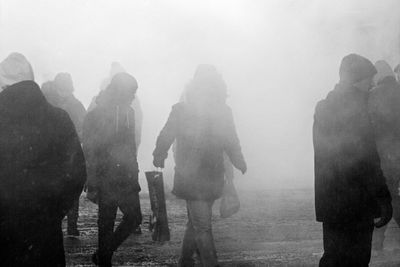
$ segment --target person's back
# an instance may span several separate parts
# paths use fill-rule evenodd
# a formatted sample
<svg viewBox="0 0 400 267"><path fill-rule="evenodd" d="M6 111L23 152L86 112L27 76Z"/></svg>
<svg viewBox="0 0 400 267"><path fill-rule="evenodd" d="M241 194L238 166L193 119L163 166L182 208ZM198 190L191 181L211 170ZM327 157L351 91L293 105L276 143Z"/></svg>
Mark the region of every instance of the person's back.
<svg viewBox="0 0 400 267"><path fill-rule="evenodd" d="M74 124L80 138L82 137L82 132L83 122L86 115L86 111L82 103L73 95L74 89L71 76L69 73L58 73L55 78L53 84L54 89L59 97L57 106L66 111L69 115Z"/></svg>
<svg viewBox="0 0 400 267"><path fill-rule="evenodd" d="M388 223L392 215L391 198L382 171L374 137L374 130L371 123L368 111L368 103L369 91L372 86L372 78L376 74L376 70L372 63L367 59L358 55L352 54L343 58L340 69L340 81L324 100L318 103L315 111L313 131L315 181L315 202L316 220L323 223L323 234L324 254L320 261L320 266L368 266L371 254L371 242L374 225L374 218L381 218L375 223L375 227L382 227Z"/></svg>
<svg viewBox="0 0 400 267"><path fill-rule="evenodd" d="M125 70L120 63L116 62L112 62L110 70L109 77L105 78L101 83L100 88L98 95L92 98L91 102L88 107L87 112L92 111L96 107L102 96L103 91L108 87L112 79L116 74L120 73L125 72ZM136 148L138 151L141 141L142 130L143 116L143 112L141 107L141 103L138 96L136 95L134 100L132 101L131 106L134 111L135 125L135 136Z"/></svg>
<svg viewBox="0 0 400 267"><path fill-rule="evenodd" d="M377 85L370 93L369 104L369 110L376 140L377 148L381 161L382 170L392 197L393 216L397 224L400 225L400 200L399 193L400 167L399 163L400 159L400 86L397 82L389 64L382 60L375 63L378 73L375 77ZM377 250L383 250L384 236L386 228L375 230L373 242L373 248ZM396 239L399 243L400 240L396 235Z"/></svg>
<svg viewBox="0 0 400 267"><path fill-rule="evenodd" d="M137 89L137 82L132 76L126 73L120 73L115 75L109 86L101 95L96 107L88 113L85 119L83 129L83 145L88 164L88 197L99 205L99 216L98 225L99 247L92 259L96 265L105 266L111 266L112 255L119 246L133 231L140 224L142 219L140 210L138 174L139 171L137 161L135 138L135 128L134 111L130 106ZM114 225L118 207L123 214L123 219L114 231Z"/></svg>
<svg viewBox="0 0 400 267"><path fill-rule="evenodd" d="M176 139L175 160L176 162L173 193L186 201L188 216L188 221L183 242L179 266L194 266L193 256L196 250L203 266L217 266L218 262L212 234L212 207L215 200L221 197L224 185L224 153L226 153L233 165L244 173L247 169L246 163L243 157L231 110L225 103L226 99L226 86L221 76L212 65L199 65L192 80L188 85L185 94L185 101L174 105L167 121L157 138L156 147L153 153L153 163L155 167L164 168L164 162L168 155L168 150Z"/></svg>
<svg viewBox="0 0 400 267"><path fill-rule="evenodd" d="M161 132L157 147L153 154L156 158L162 156L164 148L168 143L163 144L165 135L175 134L176 138L175 179L173 193L179 197L186 199L218 199L221 195L224 183L224 160L223 153L227 153L234 165L242 167L244 164L244 160L240 150L239 140L237 138L231 109L227 105L222 104L216 108L211 110L205 114L198 113L194 107L187 103L178 103L173 108L169 119L174 121L175 133L168 133L169 129L165 129ZM192 184L190 188L186 185Z"/></svg>
<svg viewBox="0 0 400 267"><path fill-rule="evenodd" d="M368 116L368 94L349 85L338 84L325 100L318 103L315 113L314 133L316 160L315 164L316 172L316 213L318 221L337 223L342 222L356 222L379 215L377 207L376 196L369 193L368 188L378 186L377 182L384 184L384 179L377 179L371 176L380 172L378 155L376 151L373 129Z"/></svg>
<svg viewBox="0 0 400 267"><path fill-rule="evenodd" d="M78 138L73 125L67 114L63 111L50 105L45 99L37 84L30 80L25 80L15 83L11 83L0 94L0 156L0 210L0 236L2 264L6 266L65 266L61 221L81 192L86 179L85 162Z"/></svg>

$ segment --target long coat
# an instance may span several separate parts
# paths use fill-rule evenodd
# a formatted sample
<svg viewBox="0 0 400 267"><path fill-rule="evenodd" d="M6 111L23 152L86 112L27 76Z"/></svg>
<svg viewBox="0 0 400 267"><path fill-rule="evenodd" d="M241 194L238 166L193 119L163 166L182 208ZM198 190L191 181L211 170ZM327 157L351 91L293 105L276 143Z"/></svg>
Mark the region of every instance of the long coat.
<svg viewBox="0 0 400 267"><path fill-rule="evenodd" d="M136 193L141 190L138 181L138 167L136 146L135 139L135 118L134 111L130 106L124 105L120 106L105 99L102 100L93 110L89 112L85 118L83 126L83 145L88 166L88 183L89 189L94 188L98 189L111 199L124 194Z"/></svg>
<svg viewBox="0 0 400 267"><path fill-rule="evenodd" d="M3 264L18 265L35 264L42 266L58 266L64 264L63 245L61 227L61 221L80 194L86 179L85 161L79 140L73 124L67 113L48 104L38 86L33 81L23 81L7 88L0 93L0 233L2 260Z"/></svg>
<svg viewBox="0 0 400 267"><path fill-rule="evenodd" d="M369 100L369 109L372 122L375 132L377 148L381 161L382 169L387 181L388 186L393 198L399 199L398 191L400 176L400 86L394 77L388 76L379 81L376 88L374 88L371 92Z"/></svg>
<svg viewBox="0 0 400 267"><path fill-rule="evenodd" d="M174 105L165 126L159 134L153 156L158 159L166 160L170 146L176 139L176 162L173 192L176 196L188 200L215 200L221 196L224 183L224 152L226 153L233 164L236 168L243 169L246 164L243 157L233 118L231 109L226 105L222 105L217 109L207 115L197 114L193 108L187 103L179 103Z"/></svg>
<svg viewBox="0 0 400 267"><path fill-rule="evenodd" d="M344 223L365 221L380 216L378 203L390 202L391 198L380 165L380 161L377 151L373 130L368 112L368 93L346 84L338 84L334 90L330 92L326 98L318 103L315 112L313 130L313 138L315 157L315 201L316 217L318 221L332 223Z"/></svg>

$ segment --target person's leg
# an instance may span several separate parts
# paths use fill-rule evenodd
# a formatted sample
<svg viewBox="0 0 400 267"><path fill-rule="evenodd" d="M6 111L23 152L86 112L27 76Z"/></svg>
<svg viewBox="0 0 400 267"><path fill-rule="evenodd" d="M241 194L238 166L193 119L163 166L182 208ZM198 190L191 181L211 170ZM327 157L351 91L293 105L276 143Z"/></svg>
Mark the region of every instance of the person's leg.
<svg viewBox="0 0 400 267"><path fill-rule="evenodd" d="M40 248L40 259L39 257L40 266L49 266L61 267L65 266L65 258L63 241L62 224L62 219L51 218L48 222L41 226L48 225L41 230L36 229L37 233L36 238L37 243Z"/></svg>
<svg viewBox="0 0 400 267"><path fill-rule="evenodd" d="M95 260L97 260L100 266L111 266L111 260L113 252L112 245L114 226L117 210L117 204L113 201L105 197L101 193L99 197L98 222L98 241L99 245L98 248L97 255L94 255Z"/></svg>
<svg viewBox="0 0 400 267"><path fill-rule="evenodd" d="M379 228L375 228L373 232L372 244L372 248L375 250L379 251L383 250L383 246L385 237L385 232L387 228L387 224L383 227Z"/></svg>
<svg viewBox="0 0 400 267"><path fill-rule="evenodd" d="M348 245L349 249L346 252L346 258L348 262L348 266L353 266L368 267L370 261L371 255L371 245L373 229L374 229L373 221L368 222L364 222L351 225L346 229L347 234L349 243Z"/></svg>
<svg viewBox="0 0 400 267"><path fill-rule="evenodd" d="M322 267L330 267L339 266L340 251L341 251L340 247L341 247L340 241L341 241L340 233L335 226L335 225L327 223L323 223L323 244L324 252L322 258L320 259L319 266Z"/></svg>
<svg viewBox="0 0 400 267"><path fill-rule="evenodd" d="M189 210L189 208L187 208L188 220L186 227L186 228L182 245L181 254L179 262L179 267L190 267L194 266L195 262L193 258L193 256L197 248L196 246L195 235L192 223L190 219Z"/></svg>
<svg viewBox="0 0 400 267"><path fill-rule="evenodd" d="M79 231L77 227L77 223L79 215L79 199L75 201L73 206L67 215L67 231L68 235L79 236Z"/></svg>
<svg viewBox="0 0 400 267"><path fill-rule="evenodd" d="M400 226L400 196L392 194L392 200L393 214L393 218L399 228ZM399 245L400 243L400 235L398 234L395 235L395 240L396 240Z"/></svg>
<svg viewBox="0 0 400 267"><path fill-rule="evenodd" d="M211 223L212 215L212 209L213 201L208 202L206 201L187 201L187 205L189 212L188 214L194 231L195 237L196 246L199 252L201 261L203 266L211 267L218 265L216 251L212 234L212 227Z"/></svg>
<svg viewBox="0 0 400 267"><path fill-rule="evenodd" d="M112 250L115 251L130 235L141 223L142 219L142 214L141 216L140 208L139 193L135 192L123 197L118 201L118 205L120 209L123 214L122 220L113 234L111 245Z"/></svg>

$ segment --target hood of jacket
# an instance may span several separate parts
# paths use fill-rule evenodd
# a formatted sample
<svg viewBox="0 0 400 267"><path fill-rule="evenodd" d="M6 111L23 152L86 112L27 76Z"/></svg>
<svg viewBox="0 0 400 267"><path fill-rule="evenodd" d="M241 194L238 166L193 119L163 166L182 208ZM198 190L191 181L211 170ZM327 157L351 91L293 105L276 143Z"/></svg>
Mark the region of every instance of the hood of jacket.
<svg viewBox="0 0 400 267"><path fill-rule="evenodd" d="M37 110L48 105L48 104L38 85L32 81L23 81L7 87L0 93L0 112L6 116L10 118L21 118L28 117Z"/></svg>

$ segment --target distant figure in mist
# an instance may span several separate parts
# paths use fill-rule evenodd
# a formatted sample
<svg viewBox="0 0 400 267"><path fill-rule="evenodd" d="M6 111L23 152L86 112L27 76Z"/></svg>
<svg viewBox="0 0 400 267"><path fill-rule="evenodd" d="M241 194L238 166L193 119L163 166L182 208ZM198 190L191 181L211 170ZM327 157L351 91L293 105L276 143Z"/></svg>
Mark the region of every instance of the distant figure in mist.
<svg viewBox="0 0 400 267"><path fill-rule="evenodd" d="M142 219L140 208L139 194L140 188L138 180L138 168L135 138L135 115L131 105L136 93L138 86L136 79L127 73L118 73L112 78L111 82L98 98L96 107L88 113L84 121L83 130L83 144L88 166L88 198L99 205L98 214L98 240L99 246L97 251L92 258L93 262L101 266L111 266L111 261L113 254L117 249L141 223ZM114 232L114 225L118 207L124 215L122 220Z"/></svg>
<svg viewBox="0 0 400 267"><path fill-rule="evenodd" d="M72 78L69 73L58 73L53 82L47 82L42 85L42 91L46 98L49 103L66 111L70 117L74 125L80 139L82 139L82 129L84 117L86 116L86 111L83 105L73 94L74 90ZM67 231L68 235L79 236L79 231L77 227L77 223L79 215L79 199L77 199L72 209L68 212L67 217Z"/></svg>
<svg viewBox="0 0 400 267"><path fill-rule="evenodd" d="M324 100L317 104L314 117L313 138L315 157L315 198L316 220L323 223L323 235L324 253L320 261L319 266L368 266L371 255L371 244L375 218L381 217L375 224L376 228L382 227L390 221L392 214L391 197L380 166L380 161L374 137L374 131L368 113L368 103L369 91L373 85L373 78L377 71L373 64L367 59L355 54L351 54L343 58L340 68L340 81Z"/></svg>
<svg viewBox="0 0 400 267"><path fill-rule="evenodd" d="M155 167L163 168L170 146L176 139L176 162L173 192L177 197L186 200L188 215L188 221L183 243L179 266L195 266L193 257L196 251L201 261L202 266L218 266L216 250L213 241L211 220L212 214L212 207L215 200L221 197L224 184L224 151L235 167L245 173L247 169L242 153L231 110L225 103L227 93L225 84L221 76L212 65L199 65L193 78L187 86L186 91L186 100L174 105L168 119L157 140L156 147L153 153L154 159L153 163Z"/></svg>
<svg viewBox="0 0 400 267"><path fill-rule="evenodd" d="M0 257L2 266L65 266L65 261L61 223L63 218L79 197L86 179L86 172L85 161L77 133L71 120L66 112L49 104L41 92L39 86L33 81L34 77L31 66L24 56L17 53L13 53L0 63L0 86L3 90L0 94L0 240Z"/></svg>
<svg viewBox="0 0 400 267"><path fill-rule="evenodd" d="M96 107L97 103L97 98L99 98L102 93L107 87L110 83L115 74L122 72L125 72L125 70L121 64L117 62L112 62L109 77L103 80L100 86L100 91L98 95L94 97L93 98L88 108L88 112L92 110ZM136 147L137 151L140 145L141 141L142 128L143 114L139 98L136 96L131 105L135 112L135 131Z"/></svg>
<svg viewBox="0 0 400 267"><path fill-rule="evenodd" d="M370 92L369 107L372 124L375 130L377 149L380 157L382 170L387 182L388 187L392 197L393 216L397 224L400 225L400 199L399 192L400 170L400 86L396 80L395 75L389 64L384 61L378 61L375 65L378 72L374 79L377 86ZM382 227L374 232L373 241L372 245L375 250L383 250L384 234L387 227ZM400 244L400 238L398 235L397 240Z"/></svg>

